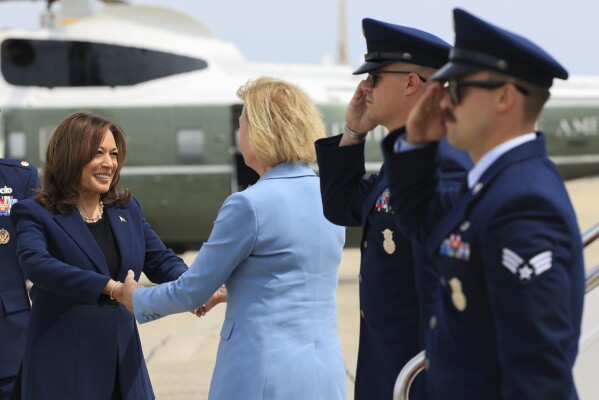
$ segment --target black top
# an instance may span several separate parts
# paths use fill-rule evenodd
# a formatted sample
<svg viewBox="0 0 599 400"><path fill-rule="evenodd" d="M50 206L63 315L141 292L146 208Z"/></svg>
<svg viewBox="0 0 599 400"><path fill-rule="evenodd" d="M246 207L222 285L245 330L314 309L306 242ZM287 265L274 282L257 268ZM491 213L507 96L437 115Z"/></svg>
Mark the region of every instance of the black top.
<svg viewBox="0 0 599 400"><path fill-rule="evenodd" d="M117 245L109 223L108 222L106 216L94 223L86 223L87 226L104 254L108 267L111 278L115 279L119 268L120 258Z"/></svg>

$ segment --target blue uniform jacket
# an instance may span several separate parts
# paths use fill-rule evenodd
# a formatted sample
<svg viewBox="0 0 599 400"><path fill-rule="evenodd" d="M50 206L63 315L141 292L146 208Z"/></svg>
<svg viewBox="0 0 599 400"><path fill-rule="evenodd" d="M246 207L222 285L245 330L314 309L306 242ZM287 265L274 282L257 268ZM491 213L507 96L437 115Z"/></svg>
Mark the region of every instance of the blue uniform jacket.
<svg viewBox="0 0 599 400"><path fill-rule="evenodd" d="M441 292L430 322L432 329L426 348L428 360L429 396L435 399L558 399L569 400L578 399L571 372L577 354L584 294L584 271L581 240L575 214L561 178L546 154L544 135L539 133L535 141L522 144L504 154L491 165L471 189L458 192L437 191L435 164L436 145L394 155L392 151L393 143L401 131L390 134L383 145L389 173L392 198L399 224L406 232L426 241L441 283Z"/></svg>
<svg viewBox="0 0 599 400"><path fill-rule="evenodd" d="M29 314L30 302L26 291L25 280L18 261L16 251L16 232L10 220L10 216L14 203L34 195L34 191L38 184L38 175L35 167L19 160L5 159L0 159L0 379L16 375L20 365L25 345L25 337Z"/></svg>
<svg viewBox="0 0 599 400"><path fill-rule="evenodd" d="M31 290L32 308L23 364L22 399L31 400L73 399L102 400L110 398L117 373L123 399L133 400L154 398L142 351L137 328L133 315L101 292L109 281L109 271L103 253L76 209L66 214L47 209L32 199L16 203L10 215L18 233L17 253L26 277L34 283ZM120 267L116 279L123 282L129 268L133 270L137 279L143 271L150 280L158 283L176 279L187 270L182 260L165 247L144 219L138 202L134 198L125 205L104 205L104 217L109 221L120 255Z"/></svg>
<svg viewBox="0 0 599 400"><path fill-rule="evenodd" d="M340 226L362 226L360 281L359 289L361 313L359 346L355 388L355 399L391 398L395 381L399 372L408 361L421 350L425 318L419 318L428 313L428 307L438 281L431 278L424 251L419 247L413 249L413 243L398 231L389 202L389 187L384 166L378 173L365 178L364 142L355 145L339 147L342 134L333 137L317 140L316 145L324 212L327 219ZM472 164L467 155L446 145L441 155L445 181L458 183Z"/></svg>
<svg viewBox="0 0 599 400"><path fill-rule="evenodd" d="M228 293L227 309L209 394L209 399L342 400L346 398L345 372L337 326L336 291L345 230L330 223L323 217L318 178L307 164L280 164L264 174L256 184L227 198L220 211L209 239L202 247L187 273L176 282L135 291L132 297L137 321L146 322L169 314L190 310L201 305L225 282Z"/></svg>

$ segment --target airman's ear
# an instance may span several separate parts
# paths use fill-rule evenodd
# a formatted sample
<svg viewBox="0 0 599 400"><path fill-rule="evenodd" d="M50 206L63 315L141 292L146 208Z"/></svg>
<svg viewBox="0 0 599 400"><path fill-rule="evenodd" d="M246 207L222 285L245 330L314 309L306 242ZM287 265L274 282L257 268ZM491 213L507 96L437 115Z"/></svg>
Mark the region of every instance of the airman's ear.
<svg viewBox="0 0 599 400"><path fill-rule="evenodd" d="M513 84L508 84L501 86L497 92L496 103L498 112L503 113L508 111L512 109L515 105L519 94L516 88Z"/></svg>
<svg viewBox="0 0 599 400"><path fill-rule="evenodd" d="M414 73L410 73L407 75L406 84L406 94L412 94L416 92L421 89L421 85L423 85L423 83L418 74Z"/></svg>

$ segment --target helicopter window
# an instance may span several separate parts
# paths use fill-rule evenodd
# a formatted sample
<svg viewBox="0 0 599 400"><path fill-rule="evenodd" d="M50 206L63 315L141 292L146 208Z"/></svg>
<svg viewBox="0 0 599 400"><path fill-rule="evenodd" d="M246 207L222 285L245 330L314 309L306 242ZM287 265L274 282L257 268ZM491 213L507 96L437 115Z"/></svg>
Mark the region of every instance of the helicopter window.
<svg viewBox="0 0 599 400"><path fill-rule="evenodd" d="M207 68L206 61L186 56L134 47L79 41L12 39L11 39L7 39L2 42L0 51L2 75L8 83L19 86L64 87L105 86L124 86L133 85L155 79Z"/></svg>
<svg viewBox="0 0 599 400"><path fill-rule="evenodd" d="M51 134L53 133L54 127L50 127L46 126L47 127L40 127L38 132L39 136L39 158L42 162L45 161L45 155L50 138Z"/></svg>
<svg viewBox="0 0 599 400"><path fill-rule="evenodd" d="M194 163L203 161L205 146L205 134L203 130L199 129L193 129L189 128L187 129L182 129L178 131L176 136L177 140L177 156L179 161L185 163Z"/></svg>
<svg viewBox="0 0 599 400"><path fill-rule="evenodd" d="M22 159L26 158L26 136L25 132L15 131L7 133L7 143L6 156L9 158Z"/></svg>

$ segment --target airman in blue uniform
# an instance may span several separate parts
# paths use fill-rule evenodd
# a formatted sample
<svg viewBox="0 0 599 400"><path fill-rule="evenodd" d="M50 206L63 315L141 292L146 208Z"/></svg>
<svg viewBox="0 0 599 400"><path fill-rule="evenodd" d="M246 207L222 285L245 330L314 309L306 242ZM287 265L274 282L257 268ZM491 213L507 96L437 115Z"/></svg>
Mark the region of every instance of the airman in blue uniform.
<svg viewBox="0 0 599 400"><path fill-rule="evenodd" d="M25 161L9 159L0 159L0 306L0 400L8 399L22 360L29 314L30 303L26 289L25 280L16 255L16 232L9 218L12 205L18 201L34 195L34 191L38 185L37 169Z"/></svg>
<svg viewBox="0 0 599 400"><path fill-rule="evenodd" d="M450 45L434 35L412 28L366 18L362 22L368 50L364 62L354 74L368 73L368 78L360 83L347 109L344 134L316 141L324 213L328 220L340 226L362 226L360 281L360 333L355 388L355 400L390 399L397 376L402 367L422 349L419 339L421 316L427 314L428 299L439 281L426 278L430 272L420 249L413 249L413 243L399 233L394 221L385 169L381 168L379 173L366 178L365 161L365 141L367 133L380 124L390 131L403 125L410 109L423 94L431 75L447 61ZM443 151L440 156L445 180L461 179L472 164L467 155L443 143Z"/></svg>
<svg viewBox="0 0 599 400"><path fill-rule="evenodd" d="M584 271L581 239L575 213L561 178L547 154L544 133L534 131L536 121L547 99L554 78L567 79L568 73L555 59L529 40L488 23L461 9L454 11L455 43L447 64L431 77L434 82L408 117L406 128L390 133L383 143L393 208L400 229L428 246L442 288L429 322L432 329L426 345L429 397L436 399L550 399L573 400L578 399L571 371L577 354L584 294ZM468 151L475 165L461 191L447 190L438 185L436 158L438 140L446 135L451 144Z"/></svg>

